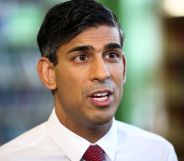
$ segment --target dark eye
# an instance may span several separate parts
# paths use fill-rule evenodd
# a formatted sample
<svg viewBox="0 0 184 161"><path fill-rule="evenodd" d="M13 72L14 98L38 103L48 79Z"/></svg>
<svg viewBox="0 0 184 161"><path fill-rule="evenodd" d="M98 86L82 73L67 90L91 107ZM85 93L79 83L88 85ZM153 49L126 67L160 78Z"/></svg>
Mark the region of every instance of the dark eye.
<svg viewBox="0 0 184 161"><path fill-rule="evenodd" d="M115 51L111 51L107 52L104 58L108 61L113 62L117 62L120 58L120 53L119 53Z"/></svg>
<svg viewBox="0 0 184 161"><path fill-rule="evenodd" d="M81 63L85 62L89 60L89 57L85 54L81 54L77 56L74 58L75 63L76 62L77 63Z"/></svg>

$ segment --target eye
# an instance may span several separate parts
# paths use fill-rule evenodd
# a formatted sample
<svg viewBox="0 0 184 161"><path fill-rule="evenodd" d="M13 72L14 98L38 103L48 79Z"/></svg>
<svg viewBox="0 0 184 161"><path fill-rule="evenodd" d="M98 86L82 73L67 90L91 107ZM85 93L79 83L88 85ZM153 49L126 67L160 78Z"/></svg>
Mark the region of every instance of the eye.
<svg viewBox="0 0 184 161"><path fill-rule="evenodd" d="M115 51L111 51L107 52L104 58L108 61L111 62L116 62L120 60L121 54L119 52Z"/></svg>
<svg viewBox="0 0 184 161"><path fill-rule="evenodd" d="M74 56L74 61L77 63L83 63L88 61L89 59L89 57L85 54L81 54L79 55L75 57Z"/></svg>

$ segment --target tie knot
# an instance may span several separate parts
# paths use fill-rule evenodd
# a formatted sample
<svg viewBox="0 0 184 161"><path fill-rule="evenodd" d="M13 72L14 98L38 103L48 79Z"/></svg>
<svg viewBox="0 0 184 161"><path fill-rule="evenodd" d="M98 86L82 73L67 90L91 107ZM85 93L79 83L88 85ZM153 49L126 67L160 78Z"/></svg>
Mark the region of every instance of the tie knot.
<svg viewBox="0 0 184 161"><path fill-rule="evenodd" d="M102 148L100 146L96 145L90 145L86 151L83 156L83 159L86 161L104 161L105 159L104 152Z"/></svg>

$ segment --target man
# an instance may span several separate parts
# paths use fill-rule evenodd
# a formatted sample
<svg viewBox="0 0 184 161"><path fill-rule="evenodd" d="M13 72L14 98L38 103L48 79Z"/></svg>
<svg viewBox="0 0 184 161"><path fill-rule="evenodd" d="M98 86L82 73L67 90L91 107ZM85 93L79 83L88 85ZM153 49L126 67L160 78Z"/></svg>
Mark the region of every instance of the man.
<svg viewBox="0 0 184 161"><path fill-rule="evenodd" d="M75 0L62 3L55 6L48 12L38 34L38 43L42 56L38 63L38 73L40 78L43 83L53 94L55 107L48 121L33 129L12 141L1 147L0 152L0 161L80 161L84 160L89 161L100 161L104 160L109 161L177 161L176 155L171 144L164 139L156 135L147 132L127 124L118 122L114 119L114 115L120 102L123 91L123 84L125 80L125 71L126 63L124 54L122 50L124 35L121 29L118 21L111 11L100 4L92 0Z"/></svg>

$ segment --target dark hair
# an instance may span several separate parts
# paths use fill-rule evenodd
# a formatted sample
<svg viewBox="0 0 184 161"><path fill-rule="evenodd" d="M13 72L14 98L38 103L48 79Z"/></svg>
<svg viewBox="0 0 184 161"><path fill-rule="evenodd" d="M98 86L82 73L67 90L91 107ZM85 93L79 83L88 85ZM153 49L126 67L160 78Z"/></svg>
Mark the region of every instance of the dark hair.
<svg viewBox="0 0 184 161"><path fill-rule="evenodd" d="M37 38L38 45L42 56L44 56L48 57L50 61L56 65L57 63L56 53L58 48L63 44L67 43L80 33L86 29L90 27L94 27L102 25L112 26L113 27L117 27L119 31L121 42L121 46L123 46L123 41L124 35L122 31L119 23L116 17L110 10L106 8L101 4L93 0L71 0L57 5L53 7L48 11L39 31Z"/></svg>

